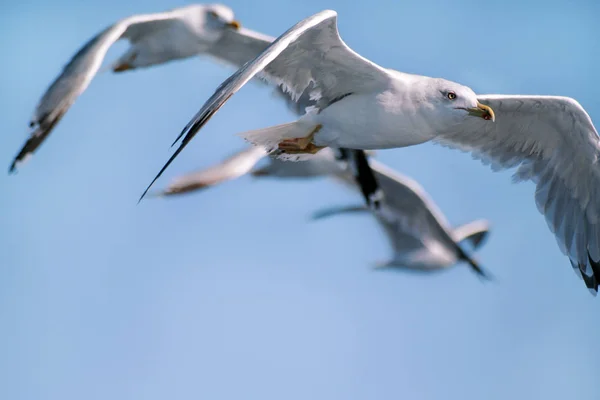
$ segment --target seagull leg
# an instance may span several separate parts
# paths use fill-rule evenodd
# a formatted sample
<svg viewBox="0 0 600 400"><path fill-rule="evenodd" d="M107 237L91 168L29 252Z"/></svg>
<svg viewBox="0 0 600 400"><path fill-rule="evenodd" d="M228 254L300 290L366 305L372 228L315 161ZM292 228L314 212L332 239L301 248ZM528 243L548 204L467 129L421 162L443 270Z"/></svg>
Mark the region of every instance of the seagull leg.
<svg viewBox="0 0 600 400"><path fill-rule="evenodd" d="M137 54L134 53L133 55L129 57L129 59L113 67L113 72L117 73L129 70L136 68L134 67L133 67L131 63L133 63L137 57Z"/></svg>
<svg viewBox="0 0 600 400"><path fill-rule="evenodd" d="M306 137L298 138L286 139L282 141L278 144L278 149L287 154L314 154L326 147L327 146L317 146L311 142L316 134L322 128L322 124L318 124Z"/></svg>
<svg viewBox="0 0 600 400"><path fill-rule="evenodd" d="M129 70L134 68L132 66L126 63L123 63L113 68L113 72L121 72Z"/></svg>

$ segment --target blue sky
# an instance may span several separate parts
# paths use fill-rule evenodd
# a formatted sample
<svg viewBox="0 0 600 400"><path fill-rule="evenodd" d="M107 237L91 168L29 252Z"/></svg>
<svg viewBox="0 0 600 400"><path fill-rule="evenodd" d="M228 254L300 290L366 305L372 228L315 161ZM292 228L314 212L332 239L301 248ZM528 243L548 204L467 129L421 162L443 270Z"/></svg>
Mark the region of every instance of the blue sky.
<svg viewBox="0 0 600 400"><path fill-rule="evenodd" d="M533 201L533 184L512 185L509 172L494 173L468 155L429 144L379 152L378 159L419 181L454 225L486 217L494 229L478 256L497 282L484 284L464 266L431 276L371 271L372 264L389 256L387 243L373 218L362 214L309 223L308 216L320 207L360 202L360 197L327 179L288 182L243 178L198 195L136 203L141 192L168 157L172 140L231 70L199 58L133 73L97 76L33 159L15 177L0 173L0 319L0 399L239 399L345 399L401 398L422 399L591 398L597 393L595 382L600 371L600 305L571 270ZM596 67L600 64L598 2L516 1L477 3L470 1L345 1L235 0L228 2L244 25L276 37L301 19L328 7L338 11L341 36L358 52L383 66L460 81L480 93L518 93L574 96L595 120L600 120ZM6 167L26 137L28 120L40 96L78 47L105 26L129 14L161 11L188 3L167 0L82 2L34 0L8 4L0 15L0 46L5 54L0 69L0 106L3 111L0 159ZM192 142L157 184L163 187L171 177L215 162L246 145L233 134L294 119L264 88L249 85L236 95ZM112 60L127 47L121 42L108 54Z"/></svg>

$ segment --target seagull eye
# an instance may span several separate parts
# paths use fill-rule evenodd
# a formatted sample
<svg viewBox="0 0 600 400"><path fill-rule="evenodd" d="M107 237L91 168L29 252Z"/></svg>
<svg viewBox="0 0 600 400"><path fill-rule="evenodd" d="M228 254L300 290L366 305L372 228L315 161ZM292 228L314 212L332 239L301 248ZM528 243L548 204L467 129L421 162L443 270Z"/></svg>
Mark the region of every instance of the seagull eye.
<svg viewBox="0 0 600 400"><path fill-rule="evenodd" d="M214 11L209 11L208 14L212 17L217 18L218 16L216 12Z"/></svg>
<svg viewBox="0 0 600 400"><path fill-rule="evenodd" d="M447 98L451 100L452 100L456 99L457 95L453 92L448 92L447 94Z"/></svg>

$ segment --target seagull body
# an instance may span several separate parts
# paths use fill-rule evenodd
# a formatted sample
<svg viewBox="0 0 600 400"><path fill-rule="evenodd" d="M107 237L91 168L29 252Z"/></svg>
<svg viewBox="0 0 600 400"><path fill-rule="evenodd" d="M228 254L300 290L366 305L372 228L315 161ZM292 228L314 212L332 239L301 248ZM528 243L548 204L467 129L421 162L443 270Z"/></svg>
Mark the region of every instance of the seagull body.
<svg viewBox="0 0 600 400"><path fill-rule="evenodd" d="M11 172L38 148L81 93L85 90L99 69L109 48L119 39L127 39L131 46L110 68L115 72L120 72L153 66L202 54L206 54L219 61L237 68L253 58L267 47L273 38L240 27L229 7L218 4L195 4L164 12L151 14L135 15L123 19L108 27L86 43L73 57L45 93L38 104L30 123L32 130L29 138L10 166Z"/></svg>
<svg viewBox="0 0 600 400"><path fill-rule="evenodd" d="M305 160L326 146L337 146L358 149L401 147L431 140L436 143L466 151L492 166L495 171L516 167L515 181L532 180L536 186L535 200L560 248L592 293L596 295L600 281L600 144L597 132L588 114L576 100L567 97L523 95L475 95L471 88L441 79L391 72L359 56L342 41L337 30L337 13L327 9L301 21L275 40L266 50L223 82L182 131L176 141L183 138L179 146L151 183L155 181L214 114L242 87L256 75L280 86L289 93L292 100L299 100L310 89L309 97L315 99L315 106L295 122L243 133L242 137L254 144L262 146L280 158L291 160Z"/></svg>
<svg viewBox="0 0 600 400"><path fill-rule="evenodd" d="M370 169L376 184L369 195L374 195L374 191L378 190L382 192L380 206L376 209L363 205L357 205L334 207L321 210L314 214L313 219L320 219L345 213L370 211L375 217L385 233L393 250L392 257L387 261L378 263L377 267L388 267L428 272L446 269L462 261L467 261L480 276L486 276L473 258L466 254L462 247L462 242L469 242L475 248L479 247L489 232L489 223L484 220L477 220L453 229L443 214L421 186L415 181L393 170L374 160L370 160Z"/></svg>

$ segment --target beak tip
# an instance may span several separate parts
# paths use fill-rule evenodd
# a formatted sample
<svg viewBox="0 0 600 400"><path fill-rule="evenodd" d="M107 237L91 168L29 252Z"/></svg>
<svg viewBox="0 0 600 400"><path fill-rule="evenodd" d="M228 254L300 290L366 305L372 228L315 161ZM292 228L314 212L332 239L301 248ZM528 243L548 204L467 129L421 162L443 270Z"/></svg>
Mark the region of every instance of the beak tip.
<svg viewBox="0 0 600 400"><path fill-rule="evenodd" d="M240 21L234 20L227 25L229 26L235 29L235 30L239 30L241 27Z"/></svg>

